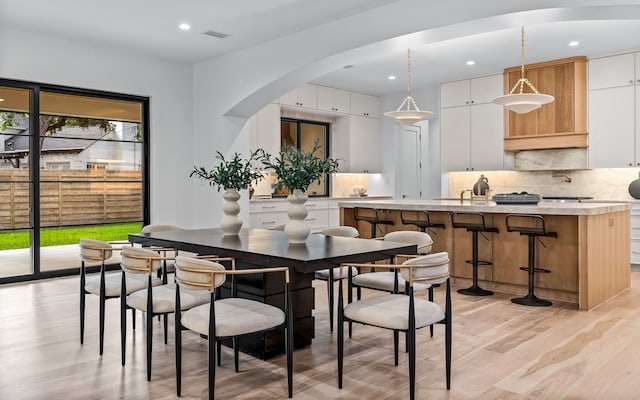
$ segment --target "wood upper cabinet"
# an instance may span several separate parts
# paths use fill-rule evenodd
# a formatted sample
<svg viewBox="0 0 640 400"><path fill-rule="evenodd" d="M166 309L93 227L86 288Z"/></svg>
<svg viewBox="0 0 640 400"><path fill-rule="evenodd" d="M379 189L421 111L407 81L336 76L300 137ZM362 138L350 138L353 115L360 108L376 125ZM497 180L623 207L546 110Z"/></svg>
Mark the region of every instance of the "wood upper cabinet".
<svg viewBox="0 0 640 400"><path fill-rule="evenodd" d="M504 147L505 151L512 151L542 149L587 147L587 57L573 57L564 59L534 64L525 66L525 76L541 93L553 95L556 100L543 106L539 109L525 114L520 114L505 110L505 142ZM509 92L521 76L520 66L506 69L504 75L504 85L505 93Z"/></svg>

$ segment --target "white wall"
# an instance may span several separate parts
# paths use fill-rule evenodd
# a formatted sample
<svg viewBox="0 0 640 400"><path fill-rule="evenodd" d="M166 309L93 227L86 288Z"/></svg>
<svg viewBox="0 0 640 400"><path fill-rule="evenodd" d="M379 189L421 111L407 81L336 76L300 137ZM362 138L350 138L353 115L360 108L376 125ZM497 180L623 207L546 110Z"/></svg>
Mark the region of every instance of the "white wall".
<svg viewBox="0 0 640 400"><path fill-rule="evenodd" d="M192 213L184 197L190 197L191 187L188 177L191 168L193 120L192 110L193 92L192 65L170 62L133 53L112 47L92 45L51 36L43 36L31 32L0 27L0 44L3 54L0 58L0 77L5 78L99 90L150 97L151 158L151 221L155 223L169 223L188 227L193 225Z"/></svg>

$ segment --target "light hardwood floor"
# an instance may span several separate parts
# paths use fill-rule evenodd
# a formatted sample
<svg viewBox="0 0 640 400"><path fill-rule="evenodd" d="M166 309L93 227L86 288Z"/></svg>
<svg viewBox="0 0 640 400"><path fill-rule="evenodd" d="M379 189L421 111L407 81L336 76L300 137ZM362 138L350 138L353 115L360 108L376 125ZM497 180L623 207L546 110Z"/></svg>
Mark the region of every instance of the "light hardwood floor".
<svg viewBox="0 0 640 400"><path fill-rule="evenodd" d="M578 311L573 306L557 303L547 308L532 308L511 304L509 295L475 298L454 294L452 391L445 389L443 327L436 326L434 338L429 338L427 329L422 329L418 338L417 399L637 399L640 388L640 272L632 272L632 288L590 312ZM83 347L79 342L78 313L78 277L31 283L0 286L0 399L175 399L173 329L167 346L162 343L161 324L155 319L152 382L146 382L144 331L139 312L137 332L128 334L127 365L123 368L120 364L118 299L107 301L107 327L104 356L98 356L98 305L95 296L88 296L86 338ZM329 335L325 282L316 282L316 337L312 346L294 352L294 399L408 399L406 354L402 353L399 367L393 367L391 332L358 325L354 327L354 337L345 341L345 378L343 390L336 389L336 334ZM286 373L283 356L263 362L241 354L241 373L235 374L231 350L225 348L222 368L218 369L216 384L218 399L286 399ZM206 399L207 385L205 341L190 333L184 333L183 399ZM436 300L442 300L442 288L436 294Z"/></svg>

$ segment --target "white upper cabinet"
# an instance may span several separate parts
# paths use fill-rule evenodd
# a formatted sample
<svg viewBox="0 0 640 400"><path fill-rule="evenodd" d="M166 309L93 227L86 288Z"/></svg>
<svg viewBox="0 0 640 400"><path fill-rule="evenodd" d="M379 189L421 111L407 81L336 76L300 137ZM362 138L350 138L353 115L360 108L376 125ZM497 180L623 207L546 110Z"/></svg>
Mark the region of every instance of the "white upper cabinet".
<svg viewBox="0 0 640 400"><path fill-rule="evenodd" d="M302 107L309 108L317 108L317 85L308 83L306 83L286 94L280 97L280 104L292 106Z"/></svg>
<svg viewBox="0 0 640 400"><path fill-rule="evenodd" d="M340 159L340 172L347 173L380 173L382 169L381 152L381 143L382 139L380 123L380 119L353 115L338 118L336 125L336 132L334 132L333 151L334 157Z"/></svg>
<svg viewBox="0 0 640 400"><path fill-rule="evenodd" d="M380 118L381 112L381 102L379 97L360 93L352 92L350 96L350 113L353 115L365 116L366 117Z"/></svg>
<svg viewBox="0 0 640 400"><path fill-rule="evenodd" d="M446 83L441 84L441 108L455 107L476 104L490 103L496 97L503 95L503 76L500 74Z"/></svg>
<svg viewBox="0 0 640 400"><path fill-rule="evenodd" d="M271 103L250 118L248 122L250 131L250 150L254 151L259 148L263 149L267 152L272 155L278 154L280 150L280 139L281 135L280 118L280 105Z"/></svg>
<svg viewBox="0 0 640 400"><path fill-rule="evenodd" d="M346 114L350 113L350 93L349 91L323 86L317 86L317 108L320 110Z"/></svg>
<svg viewBox="0 0 640 400"><path fill-rule="evenodd" d="M504 143L504 113L503 108L492 103L493 99L503 94L503 75L493 75L484 77L445 83L441 84L441 106L440 119L441 141L441 171L501 170L513 167L505 162Z"/></svg>
<svg viewBox="0 0 640 400"><path fill-rule="evenodd" d="M640 65L636 63L637 54L631 53L614 56L594 59L589 59L589 90L608 88L632 85L636 82L640 82L636 76L637 74L635 65Z"/></svg>

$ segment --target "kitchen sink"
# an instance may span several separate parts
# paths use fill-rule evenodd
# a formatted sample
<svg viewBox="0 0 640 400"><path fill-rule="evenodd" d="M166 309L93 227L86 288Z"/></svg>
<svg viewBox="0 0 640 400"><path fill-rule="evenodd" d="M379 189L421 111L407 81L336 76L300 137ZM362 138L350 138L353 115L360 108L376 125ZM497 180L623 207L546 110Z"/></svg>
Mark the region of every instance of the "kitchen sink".
<svg viewBox="0 0 640 400"><path fill-rule="evenodd" d="M579 202L583 200L589 200L593 199L593 197L585 196L544 196L543 195L542 200L548 202Z"/></svg>

